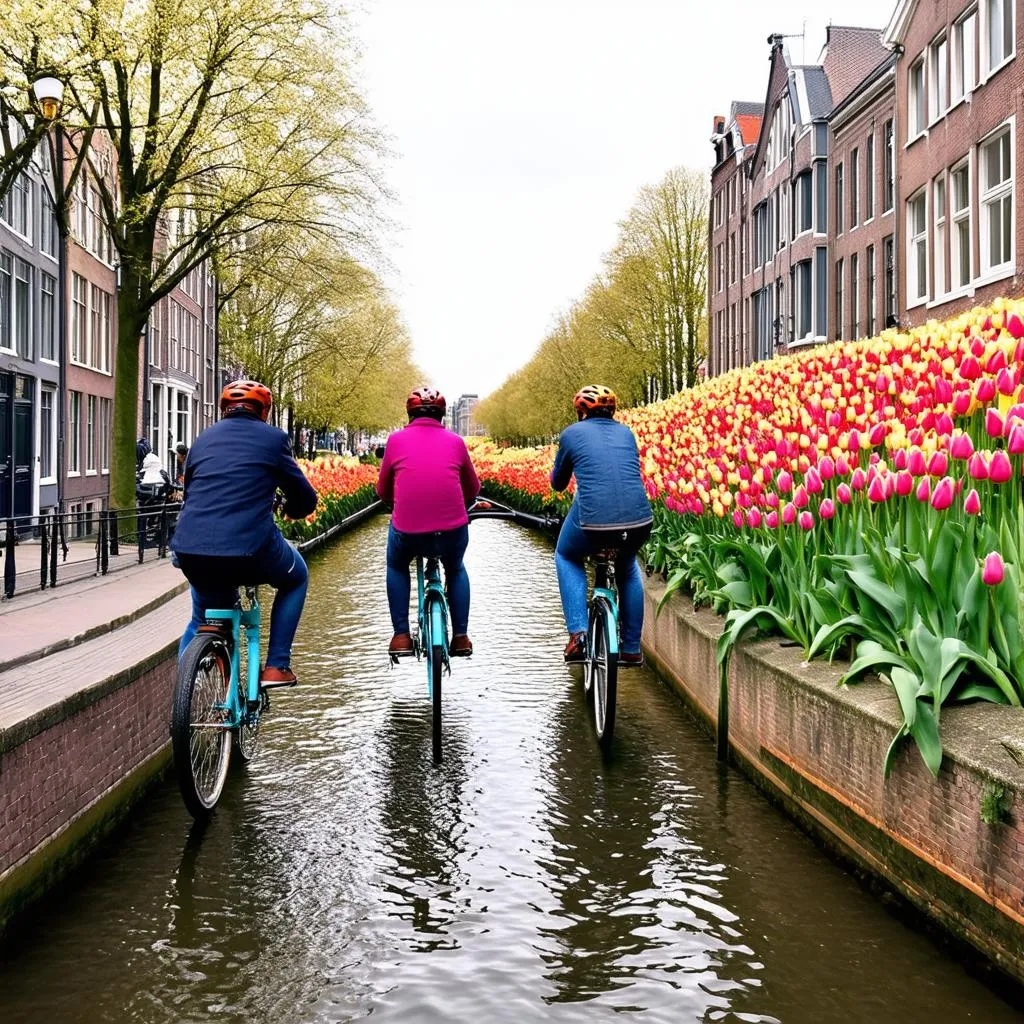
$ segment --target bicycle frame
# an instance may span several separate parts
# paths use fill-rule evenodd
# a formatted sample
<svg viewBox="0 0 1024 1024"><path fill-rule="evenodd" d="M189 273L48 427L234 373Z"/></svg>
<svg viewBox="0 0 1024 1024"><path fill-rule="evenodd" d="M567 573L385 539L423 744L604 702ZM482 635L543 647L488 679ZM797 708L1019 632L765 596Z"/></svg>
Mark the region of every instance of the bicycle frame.
<svg viewBox="0 0 1024 1024"><path fill-rule="evenodd" d="M229 718L225 723L225 728L234 729L244 724L252 707L258 707L260 699L259 683L261 610L254 588L245 588L250 600L249 607L244 609L239 605L232 609L206 609L205 620L220 622L230 626L232 639L231 678L226 702L219 706L229 713ZM247 650L247 674L245 703L240 698L241 632L244 628Z"/></svg>
<svg viewBox="0 0 1024 1024"><path fill-rule="evenodd" d="M427 656L428 695L432 695L432 683L430 663L430 652L427 646L427 617L429 613L431 639L440 637L443 652L442 656L445 670L450 673L447 624L448 616L447 598L441 579L439 559L435 557L429 557L424 565L424 557L418 556L417 563L418 626L416 641L416 657Z"/></svg>
<svg viewBox="0 0 1024 1024"><path fill-rule="evenodd" d="M611 620L608 624L608 632L609 654L619 655L619 647L618 625L619 617L618 599L614 584L615 572L612 560L603 555L596 560L595 575L595 582L589 604L593 607L597 598L601 598L606 602L610 613Z"/></svg>

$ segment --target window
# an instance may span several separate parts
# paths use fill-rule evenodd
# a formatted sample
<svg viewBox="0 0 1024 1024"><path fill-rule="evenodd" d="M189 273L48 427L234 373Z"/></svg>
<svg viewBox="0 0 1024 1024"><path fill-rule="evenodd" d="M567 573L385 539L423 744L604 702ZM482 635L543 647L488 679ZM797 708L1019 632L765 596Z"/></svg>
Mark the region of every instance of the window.
<svg viewBox="0 0 1024 1024"><path fill-rule="evenodd" d="M55 414L56 392L52 388L42 387L40 395L40 474L41 482L55 479L56 455L56 429Z"/></svg>
<svg viewBox="0 0 1024 1024"><path fill-rule="evenodd" d="M851 228L855 228L858 224L860 219L859 208L859 194L860 190L859 169L859 149L855 148L852 152L850 160L850 186L851 216L850 220Z"/></svg>
<svg viewBox="0 0 1024 1024"><path fill-rule="evenodd" d="M791 131L791 114L788 99L784 97L774 111L770 130L766 156L766 172L770 173L789 155L789 143Z"/></svg>
<svg viewBox="0 0 1024 1024"><path fill-rule="evenodd" d="M827 181L827 164L819 163L814 170L815 192L815 231L819 234L826 234L828 229L827 212L828 208Z"/></svg>
<svg viewBox="0 0 1024 1024"><path fill-rule="evenodd" d="M855 340L861 336L859 315L860 299L860 281L859 254L852 254L850 258L850 321L849 340Z"/></svg>
<svg viewBox="0 0 1024 1024"><path fill-rule="evenodd" d="M981 192L980 199L982 272L988 272L1012 265L1013 253L1013 189L1011 143L1011 131L1007 128L981 146Z"/></svg>
<svg viewBox="0 0 1024 1024"><path fill-rule="evenodd" d="M720 242L715 249L715 269L716 291L720 293L723 289L723 269L722 246Z"/></svg>
<svg viewBox="0 0 1024 1024"><path fill-rule="evenodd" d="M79 475L81 471L81 404L82 394L77 391L69 391L68 450L68 470L69 474Z"/></svg>
<svg viewBox="0 0 1024 1024"><path fill-rule="evenodd" d="M812 175L810 171L804 171L797 178L793 185L794 197L793 204L794 226L794 236L812 230Z"/></svg>
<svg viewBox="0 0 1024 1024"><path fill-rule="evenodd" d="M933 187L933 214L935 223L933 241L933 258L934 294L938 298L946 293L946 184L944 176L940 176L935 179Z"/></svg>
<svg viewBox="0 0 1024 1024"><path fill-rule="evenodd" d="M841 339L843 334L844 314L844 260L840 259L836 262L835 271L835 320L836 338Z"/></svg>
<svg viewBox="0 0 1024 1024"><path fill-rule="evenodd" d="M11 335L12 263L11 257L5 253L0 252L0 348L13 349L13 340Z"/></svg>
<svg viewBox="0 0 1024 1024"><path fill-rule="evenodd" d="M958 101L971 93L976 83L976 64L975 60L977 13L972 11L969 15L954 24L952 39L951 93L953 102Z"/></svg>
<svg viewBox="0 0 1024 1024"><path fill-rule="evenodd" d="M79 242L84 246L88 246L88 186L84 172L79 177L75 190L75 198L73 214L72 229Z"/></svg>
<svg viewBox="0 0 1024 1024"><path fill-rule="evenodd" d="M27 360L33 360L35 355L31 327L32 267L25 261L17 258L14 262L13 322L14 346L21 357Z"/></svg>
<svg viewBox="0 0 1024 1024"><path fill-rule="evenodd" d="M868 222L874 217L875 209L875 187L874 132L867 138L865 154L865 182L866 186L865 199L865 218Z"/></svg>
<svg viewBox="0 0 1024 1024"><path fill-rule="evenodd" d="M839 163L836 168L835 177L835 202L836 224L836 234L842 234L844 227L844 168L842 163Z"/></svg>
<svg viewBox="0 0 1024 1024"><path fill-rule="evenodd" d="M875 250L873 245L867 247L865 256L866 266L866 307L867 311L866 336L871 338L875 335L877 326L876 315L876 283Z"/></svg>
<svg viewBox="0 0 1024 1024"><path fill-rule="evenodd" d="M101 292L102 300L101 335L99 369L105 372L111 372L112 364L112 319L113 297L109 292Z"/></svg>
<svg viewBox="0 0 1024 1024"><path fill-rule="evenodd" d="M94 474L96 470L96 454L97 398L93 395L87 395L87 402L86 462L87 472Z"/></svg>
<svg viewBox="0 0 1024 1024"><path fill-rule="evenodd" d="M891 118L885 122L883 132L885 150L884 159L884 207L883 212L890 212L894 206L895 147L894 122Z"/></svg>
<svg viewBox="0 0 1024 1024"><path fill-rule="evenodd" d="M0 219L9 225L12 230L25 237L30 237L30 227L31 205L30 199L32 188L32 184L26 175L23 173L18 175L6 196L0 199Z"/></svg>
<svg viewBox="0 0 1024 1024"><path fill-rule="evenodd" d="M109 472L110 466L111 433L112 429L112 403L110 399L101 398L99 404L99 411L100 415L99 426L100 458L100 467L103 473Z"/></svg>
<svg viewBox="0 0 1024 1024"><path fill-rule="evenodd" d="M930 119L934 121L943 116L948 108L948 89L947 40L944 35L932 44L930 50L929 82L930 86L929 98Z"/></svg>
<svg viewBox="0 0 1024 1024"><path fill-rule="evenodd" d="M926 127L925 86L924 58L919 58L910 68L908 78L908 141L912 140L925 131Z"/></svg>
<svg viewBox="0 0 1024 1024"><path fill-rule="evenodd" d="M966 161L951 171L950 182L950 196L952 212L951 259L951 275L953 286L958 289L967 287L972 279L972 225L970 201L970 186L969 165Z"/></svg>
<svg viewBox="0 0 1024 1024"><path fill-rule="evenodd" d="M729 238L729 279L730 283L735 283L736 279L736 235L734 231ZM190 339L190 348L194 348L194 337ZM191 326L195 325L195 318L190 316ZM194 375L194 365L188 369Z"/></svg>
<svg viewBox="0 0 1024 1024"><path fill-rule="evenodd" d="M183 392L177 392L177 422L176 441L188 443L190 441L189 428L189 396Z"/></svg>
<svg viewBox="0 0 1024 1024"><path fill-rule="evenodd" d="M150 342L149 347L150 353L149 357L151 365L158 367L162 366L161 359L162 327L164 316L164 303L161 299L154 307L151 313L149 324Z"/></svg>
<svg viewBox="0 0 1024 1024"><path fill-rule="evenodd" d="M40 192L42 199L40 206L40 226L39 247L43 253L55 259L58 257L58 236L56 220L53 205L46 188L41 188Z"/></svg>
<svg viewBox="0 0 1024 1024"><path fill-rule="evenodd" d="M150 412L151 447L153 451L158 452L162 444L161 435L162 389L161 385L152 384Z"/></svg>
<svg viewBox="0 0 1024 1024"><path fill-rule="evenodd" d="M86 281L82 276L72 273L71 331L71 358L72 362L85 363L87 356L87 326Z"/></svg>
<svg viewBox="0 0 1024 1024"><path fill-rule="evenodd" d="M927 298L927 238L926 197L923 190L907 202L907 243L908 247L907 280L908 305L920 302Z"/></svg>
<svg viewBox="0 0 1024 1024"><path fill-rule="evenodd" d="M56 339L57 316L56 311L56 279L45 273L40 273L40 333L41 358L52 361L57 360Z"/></svg>
<svg viewBox="0 0 1024 1024"><path fill-rule="evenodd" d="M885 328L893 325L896 320L896 278L894 237L890 235L883 240L883 255L885 275Z"/></svg>
<svg viewBox="0 0 1024 1024"><path fill-rule="evenodd" d="M796 339L810 337L812 333L812 297L811 260L799 262L794 269L793 304L793 312L795 323L795 335Z"/></svg>
<svg viewBox="0 0 1024 1024"><path fill-rule="evenodd" d="M987 66L989 74L1000 67L1014 53L1014 16L1015 0L985 0L985 9L987 24Z"/></svg>

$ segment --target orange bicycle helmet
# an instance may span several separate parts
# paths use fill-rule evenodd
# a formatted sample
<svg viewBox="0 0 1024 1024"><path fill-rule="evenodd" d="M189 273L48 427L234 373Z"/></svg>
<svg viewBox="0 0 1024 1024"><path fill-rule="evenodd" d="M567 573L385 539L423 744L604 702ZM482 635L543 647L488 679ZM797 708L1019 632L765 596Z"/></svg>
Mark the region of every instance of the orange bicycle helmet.
<svg viewBox="0 0 1024 1024"><path fill-rule="evenodd" d="M413 390L408 396L406 406L407 414L412 415L420 411L427 413L439 413L442 418L446 410L446 400L440 392L432 387L424 386Z"/></svg>
<svg viewBox="0 0 1024 1024"><path fill-rule="evenodd" d="M591 413L600 410L607 410L609 414L614 414L616 407L616 396L611 389L603 385L586 385L578 391L572 402L579 418L586 413Z"/></svg>
<svg viewBox="0 0 1024 1024"><path fill-rule="evenodd" d="M273 404L272 393L268 387L261 383L251 380L237 380L226 385L221 393L220 408L222 415L230 409L241 407L258 414L263 421L267 421Z"/></svg>

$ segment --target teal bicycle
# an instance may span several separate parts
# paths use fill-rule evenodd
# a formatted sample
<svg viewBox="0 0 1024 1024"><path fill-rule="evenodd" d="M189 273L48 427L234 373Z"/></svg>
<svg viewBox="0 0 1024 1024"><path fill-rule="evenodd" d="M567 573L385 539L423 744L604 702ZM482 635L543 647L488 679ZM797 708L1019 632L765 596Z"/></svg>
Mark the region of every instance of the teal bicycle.
<svg viewBox="0 0 1024 1024"><path fill-rule="evenodd" d="M614 549L601 551L593 556L595 567L595 581L588 605L587 651L583 674L584 694L591 704L596 735L602 752L606 754L611 750L616 714L619 632L618 601L615 586L615 560L617 553Z"/></svg>
<svg viewBox="0 0 1024 1024"><path fill-rule="evenodd" d="M260 637L261 613L256 586L245 586L244 595L233 609L206 609L205 619L179 661L171 716L171 738L175 770L186 807L196 820L209 817L224 790L233 747L245 764L257 755L261 720L270 707L266 691L260 687Z"/></svg>

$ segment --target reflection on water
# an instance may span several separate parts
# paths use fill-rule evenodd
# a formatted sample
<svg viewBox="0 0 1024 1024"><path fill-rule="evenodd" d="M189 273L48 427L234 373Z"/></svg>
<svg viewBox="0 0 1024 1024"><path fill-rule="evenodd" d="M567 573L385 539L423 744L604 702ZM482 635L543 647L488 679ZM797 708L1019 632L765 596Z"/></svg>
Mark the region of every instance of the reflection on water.
<svg viewBox="0 0 1024 1024"><path fill-rule="evenodd" d="M672 695L648 672L623 674L615 756L605 765L598 754L577 682L560 663L562 627L549 544L500 522L474 524L469 559L473 582L474 659L455 662L444 692L444 763L435 768L430 752L430 710L422 665L389 668L384 650L390 632L383 583L386 523L377 520L313 558L311 596L295 659L304 685L274 698L260 759L231 778L222 806L204 831L194 831L169 781L62 891L39 908L6 946L0 973L0 1018L4 1024L242 1022L300 1024L371 1019L400 1022L609 1021L636 1014L646 1022L1005 1022L1020 1017L924 939L890 916L735 774L717 766L712 745L693 727Z"/></svg>

